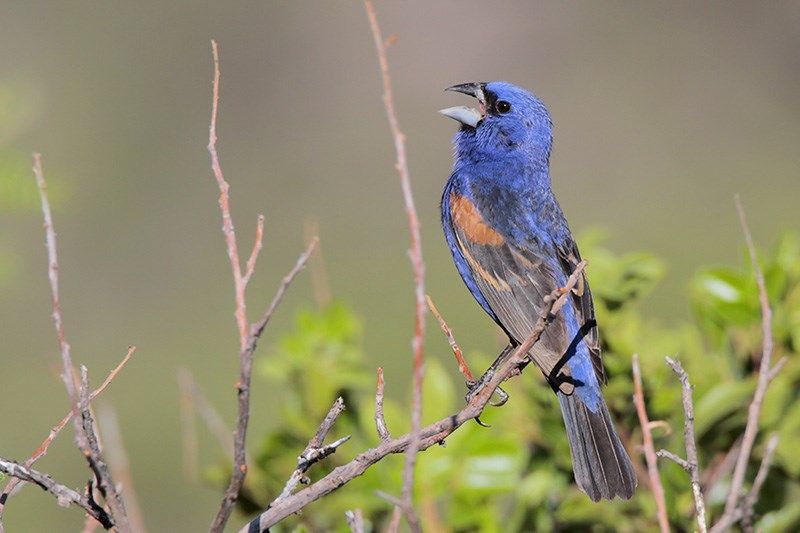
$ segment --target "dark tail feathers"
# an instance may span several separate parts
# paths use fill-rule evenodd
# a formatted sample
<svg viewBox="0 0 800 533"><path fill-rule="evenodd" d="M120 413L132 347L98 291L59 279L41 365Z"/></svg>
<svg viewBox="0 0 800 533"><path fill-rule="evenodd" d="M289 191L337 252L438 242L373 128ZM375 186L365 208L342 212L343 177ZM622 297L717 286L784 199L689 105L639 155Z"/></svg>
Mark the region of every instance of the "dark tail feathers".
<svg viewBox="0 0 800 533"><path fill-rule="evenodd" d="M624 499L631 498L637 483L632 463L617 434L605 403L602 398L597 413L591 412L575 394L567 395L557 392L571 449L574 474L577 485L595 502L602 498L611 499L618 496Z"/></svg>

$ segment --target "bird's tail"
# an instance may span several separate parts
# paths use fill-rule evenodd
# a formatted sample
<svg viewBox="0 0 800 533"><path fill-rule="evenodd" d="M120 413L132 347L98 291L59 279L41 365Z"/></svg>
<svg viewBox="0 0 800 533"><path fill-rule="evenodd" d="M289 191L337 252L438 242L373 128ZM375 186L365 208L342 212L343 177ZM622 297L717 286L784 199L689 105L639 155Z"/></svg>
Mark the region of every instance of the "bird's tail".
<svg viewBox="0 0 800 533"><path fill-rule="evenodd" d="M574 475L578 486L595 502L602 498L611 499L618 496L624 499L631 498L637 484L636 477L631 461L616 432L607 407L601 396L597 412L591 412L575 393L568 395L558 392L558 396L571 450Z"/></svg>

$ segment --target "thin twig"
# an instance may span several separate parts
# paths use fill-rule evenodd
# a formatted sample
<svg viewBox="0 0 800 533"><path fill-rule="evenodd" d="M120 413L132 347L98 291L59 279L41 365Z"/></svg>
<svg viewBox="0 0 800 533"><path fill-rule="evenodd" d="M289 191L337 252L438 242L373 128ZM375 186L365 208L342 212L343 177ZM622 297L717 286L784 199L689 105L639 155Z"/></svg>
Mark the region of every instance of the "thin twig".
<svg viewBox="0 0 800 533"><path fill-rule="evenodd" d="M382 36L376 13L371 0L365 0L365 8L370 24L378 57L383 86L383 101L393 138L397 158L395 167L399 174L408 221L410 240L409 256L411 260L415 286L415 318L414 335L412 343L414 356L413 370L413 388L411 426L412 444L406 453L403 474L403 493L404 511L411 530L415 532L421 530L418 517L414 511L412 502L414 469L421 424L422 396L422 387L424 376L424 353L425 313L426 309L424 284L425 266L423 261L419 221L412 192L410 175L406 157L405 136L400 129L394 106L393 94L386 51L387 43Z"/></svg>
<svg viewBox="0 0 800 533"><path fill-rule="evenodd" d="M95 432L95 424L90 409L88 377L88 371L85 366L81 366L81 385L79 391L79 409L84 433L86 440L86 448L82 450L89 465L94 473L98 484L98 488L103 496L109 509L109 513L115 523L115 528L118 532L127 533L132 531L125 505L118 491L100 447L99 440Z"/></svg>
<svg viewBox="0 0 800 533"><path fill-rule="evenodd" d="M350 529L352 533L364 533L364 520L362 511L359 508L354 511L347 510L345 514L346 520Z"/></svg>
<svg viewBox="0 0 800 533"><path fill-rule="evenodd" d="M242 488L247 470L246 447L246 437L250 414L250 390L253 356L259 338L296 274L304 267L317 242L313 240L290 273L285 277L268 309L257 323L249 326L246 307L246 286L254 270L263 237L263 217L259 216L254 247L246 266L246 272L242 272L234 227L229 204L229 185L222 172L216 147L217 138L216 125L219 103L220 68L218 44L211 40L214 74L212 88L212 110L209 129L209 140L207 148L211 159L211 167L220 191L219 202L227 250L233 276L236 306L235 316L239 332L239 357L240 369L237 384L237 422L234 437L233 467L230 480L217 513L210 528L211 532L218 533L222 532Z"/></svg>
<svg viewBox="0 0 800 533"><path fill-rule="evenodd" d="M748 409L748 416L742 440L742 444L733 473L730 487L723 514L712 529L713 533L723 532L736 522L734 515L742 502L744 478L759 429L760 412L770 381L778 374L771 364L774 345L772 331L772 313L763 273L760 267L755 246L739 196L735 195L735 204L743 234L745 239L758 289L761 312L762 338L762 352L756 389Z"/></svg>
<svg viewBox="0 0 800 533"><path fill-rule="evenodd" d="M748 533L752 533L753 527L754 508L761 490L766 480L773 458L775 451L779 441L779 437L777 433L773 433L768 441L763 457L752 486L741 506L743 532Z"/></svg>
<svg viewBox="0 0 800 533"><path fill-rule="evenodd" d="M305 267L314 252L320 240L315 237L309 243L305 249L299 256L291 270L285 275L272 300L267 308L258 321L250 326L250 339L246 348L250 353L250 361L252 364L252 353L255 349L257 342L292 283L296 277Z"/></svg>
<svg viewBox="0 0 800 533"><path fill-rule="evenodd" d="M643 389L641 372L638 354L634 354L632 358L632 369L634 381L634 393L633 398L643 435L643 447L651 490L656 503L658 524L662 533L668 533L670 530L663 488L661 482L657 462L657 456L655 451L649 418L647 413Z"/></svg>
<svg viewBox="0 0 800 533"><path fill-rule="evenodd" d="M55 482L51 477L36 470L26 467L8 459L0 458L0 471L8 475L26 482L35 484L44 490L51 493L57 498L58 504L65 507L72 504L80 506L106 529L110 529L116 525L106 511L93 502L87 497L70 488Z"/></svg>
<svg viewBox="0 0 800 533"><path fill-rule="evenodd" d="M77 414L77 379L71 357L71 349L67 340L61 311L59 291L59 270L56 237L47 191L47 187L42 168L41 153L33 153L34 162L33 170L38 186L44 220L44 226L46 237L46 244L48 255L48 275L51 291L53 318L60 348L62 364L62 378L65 384L71 404L73 414ZM78 434L80 425L76 420L75 426Z"/></svg>
<svg viewBox="0 0 800 533"><path fill-rule="evenodd" d="M187 369L183 367L178 370L179 380L188 400L193 404L193 411L197 412L205 423L210 432L214 435L221 449L229 456L233 456L234 452L234 444L233 435L230 429L225 423L222 417L208 400L200 388L191 372Z"/></svg>
<svg viewBox="0 0 800 533"><path fill-rule="evenodd" d="M246 269L243 278L243 284L246 286L249 282L254 272L258 257L263 245L263 239L265 218L263 214L258 214L257 221L256 235L253 248L249 257L246 263Z"/></svg>
<svg viewBox="0 0 800 533"><path fill-rule="evenodd" d="M282 492L269 506L274 506L290 496L298 485L303 479L306 471L315 463L335 452L340 445L349 440L350 436L344 437L327 446L321 446L325 438L336 420L345 408L344 401L340 396L334 403L315 434L310 440L304 450L298 458L298 465L291 475Z"/></svg>
<svg viewBox="0 0 800 533"><path fill-rule="evenodd" d="M439 323L441 329L445 335L451 348L459 367L460 372L468 383L473 383L475 379L464 357L461 349L455 339L451 329L433 302L430 296L426 294L426 301L429 309Z"/></svg>
<svg viewBox="0 0 800 533"><path fill-rule="evenodd" d="M581 261L567 281L564 289L557 289L545 297L543 308L535 325L527 339L500 364L495 373L475 390L466 406L458 412L425 427L421 429L418 442L418 451L425 450L434 445L439 444L466 422L479 416L497 388L510 374L514 373L527 358L527 354L563 306L570 292L576 285L586 265L586 261ZM264 532L270 527L303 508L310 503L336 490L362 474L370 467L388 455L405 452L412 444L412 435L409 433L402 436L380 444L360 454L347 464L339 466L326 476L308 487L293 494L277 504L271 506L242 529L240 533Z"/></svg>
<svg viewBox="0 0 800 533"><path fill-rule="evenodd" d="M73 417L73 412L70 410L50 431L48 435L31 455L24 463L24 468L29 468L37 461L48 453L49 447L61 431L69 422ZM106 389L128 362L136 350L136 346L130 346L126 354L122 360L109 374L101 385L90 394L90 401L94 399ZM24 481L14 476L6 485L0 495L0 522L2 518L8 498L17 487L23 485Z"/></svg>
<svg viewBox="0 0 800 533"><path fill-rule="evenodd" d="M124 491L126 508L132 530L137 533L142 533L146 531L143 516L133 481L129 458L123 442L122 435L116 410L109 404L105 403L98 410L98 416L100 420L109 464L112 474Z"/></svg>
<svg viewBox="0 0 800 533"><path fill-rule="evenodd" d="M385 419L383 407L384 399L384 389L385 385L383 373L383 370L380 366L377 370L377 379L375 401L375 415L376 429L381 442L386 442L391 440L391 435L388 429Z"/></svg>
<svg viewBox="0 0 800 533"><path fill-rule="evenodd" d="M679 361L666 356L666 361L681 382L682 390L682 400L684 412L684 442L687 456L686 461L666 450L659 450L658 456L669 458L679 464L689 473L696 511L696 516L700 533L706 533L707 529L706 520L705 504L700 481L700 472L696 444L694 421L694 409L692 397L692 386L686 373Z"/></svg>
<svg viewBox="0 0 800 533"><path fill-rule="evenodd" d="M391 517L389 522L387 526L386 533L396 533L399 529L400 522L402 517L402 512L400 508L395 506L393 509Z"/></svg>
<svg viewBox="0 0 800 533"><path fill-rule="evenodd" d="M332 299L332 293L328 273L326 268L323 250L321 245L318 245L316 252L311 260L309 265L315 301L319 308L324 308L329 305ZM312 240L317 239L320 233L318 223L315 218L310 218L305 221L304 233L306 244L310 244Z"/></svg>

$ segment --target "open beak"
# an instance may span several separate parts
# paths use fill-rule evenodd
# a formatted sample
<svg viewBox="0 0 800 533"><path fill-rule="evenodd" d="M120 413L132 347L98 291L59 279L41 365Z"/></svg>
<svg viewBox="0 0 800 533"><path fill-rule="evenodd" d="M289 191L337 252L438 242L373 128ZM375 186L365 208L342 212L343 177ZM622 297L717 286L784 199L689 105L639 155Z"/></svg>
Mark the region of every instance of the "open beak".
<svg viewBox="0 0 800 533"><path fill-rule="evenodd" d="M475 128L485 116L486 112L486 100L484 91L485 83L464 83L449 87L444 90L463 93L476 98L479 103L479 109L472 108L465 106L457 106L439 110L440 113L453 119L464 125Z"/></svg>

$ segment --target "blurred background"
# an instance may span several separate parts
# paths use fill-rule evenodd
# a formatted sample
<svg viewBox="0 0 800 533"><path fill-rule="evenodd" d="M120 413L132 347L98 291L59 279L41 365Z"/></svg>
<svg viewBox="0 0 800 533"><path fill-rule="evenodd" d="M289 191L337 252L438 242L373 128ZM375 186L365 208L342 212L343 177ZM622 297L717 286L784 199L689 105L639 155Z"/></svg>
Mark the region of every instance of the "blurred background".
<svg viewBox="0 0 800 533"><path fill-rule="evenodd" d="M413 300L405 218L370 30L360 2L209 2L63 3L35 1L0 3L0 320L0 455L26 458L67 408L52 325L41 214L30 168L32 151L42 151L59 241L63 312L75 362L86 364L97 384L134 343L138 354L102 398L116 408L146 519L151 530L192 531L208 527L221 493L213 484L189 481L182 475L177 368L186 366L231 426L234 418L237 347L232 285L207 151L212 71L210 39L221 43L222 77L218 149L231 192L240 245L248 254L258 212L266 215L265 247L248 295L251 316L258 316L302 248L307 225L317 223L332 296L347 303L363 323L363 347L368 367L384 366L391 396L403 400L410 373ZM688 279L700 265L745 265L732 195L740 192L758 244L772 246L781 230L798 229L800 184L800 2L699 4L693 2L645 3L407 1L376 3L384 35L398 35L389 57L401 125L407 135L413 186L422 224L428 290L467 349L494 354L500 341L494 328L471 299L454 270L439 228L438 198L451 166L453 123L435 110L464 103L461 96L441 91L453 83L504 79L531 89L548 104L556 126L552 163L553 186L576 234L598 228L607 234L606 247L620 254L643 249L663 259L667 275L639 309L650 320L669 325L689 318ZM4 520L10 531L75 530L83 520L79 512L58 508L48 495L29 487L12 500ZM303 273L271 323L257 355L262 364L299 309L315 305L310 275ZM86 471L67 429L38 467L74 487L85 483ZM281 387L257 377L253 389L253 439L274 425ZM448 349L431 319L428 354L449 362ZM201 458L206 464L220 458L213 437L202 434Z"/></svg>

